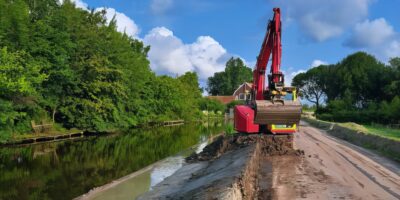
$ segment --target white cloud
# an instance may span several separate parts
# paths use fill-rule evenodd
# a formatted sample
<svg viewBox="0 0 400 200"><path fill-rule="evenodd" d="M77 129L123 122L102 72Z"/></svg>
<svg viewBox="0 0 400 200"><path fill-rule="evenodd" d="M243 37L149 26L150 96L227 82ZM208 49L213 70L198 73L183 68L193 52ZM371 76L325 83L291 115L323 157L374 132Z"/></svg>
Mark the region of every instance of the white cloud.
<svg viewBox="0 0 400 200"><path fill-rule="evenodd" d="M369 47L373 46L380 45L383 43L388 39L394 35L394 32L393 27L388 24L384 18L380 18L372 21L366 20L364 22L356 24L353 31L352 36L347 40L346 45L352 47Z"/></svg>
<svg viewBox="0 0 400 200"><path fill-rule="evenodd" d="M173 0L152 0L150 4L151 11L155 14L163 14L168 11L168 10L172 8L173 4Z"/></svg>
<svg viewBox="0 0 400 200"><path fill-rule="evenodd" d="M113 18L115 16L116 23L117 27L117 31L124 33L124 32L129 36L137 38L139 33L139 28L134 21L123 13L121 13L117 11L113 8L106 8L100 7L95 9L96 12L101 11L105 9L106 11L106 16L105 14L108 23L110 23L110 22Z"/></svg>
<svg viewBox="0 0 400 200"><path fill-rule="evenodd" d="M388 47L384 53L384 55L385 55L387 59L395 57L400 57L400 39L396 40L395 40L389 43Z"/></svg>
<svg viewBox="0 0 400 200"><path fill-rule="evenodd" d="M194 43L188 44L184 44L178 37L174 36L172 31L164 27L156 27L149 32L143 39L144 43L151 46L149 54L149 58L151 62L151 67L156 73L160 74L179 75L189 71L196 71L201 79L205 79L218 71L222 71L224 69L226 61L229 57L226 50L216 41L211 36L200 36Z"/></svg>
<svg viewBox="0 0 400 200"><path fill-rule="evenodd" d="M306 72L306 70L304 70L300 69L300 70L292 72L291 75L293 77L297 75L298 74Z"/></svg>
<svg viewBox="0 0 400 200"><path fill-rule="evenodd" d="M371 21L369 20L356 24L350 37L345 41L344 45L354 49L363 50L373 54L377 56L377 58L385 62L386 62L392 57L396 57L400 56L400 33L396 32L392 26L383 18L379 18Z"/></svg>
<svg viewBox="0 0 400 200"><path fill-rule="evenodd" d="M283 71L281 72L285 75L284 80L285 78L285 84L286 86L290 86L292 82L292 80L297 74L306 72L306 70L301 69L296 71L295 72L293 68L289 68L288 71Z"/></svg>
<svg viewBox="0 0 400 200"><path fill-rule="evenodd" d="M285 0L279 1L269 0L275 6L282 7L284 16L291 21L298 22L300 30L312 39L316 41L322 41L341 35L345 29L352 26L367 16L368 12L368 6L374 0L334 0L336 1L328 0Z"/></svg>
<svg viewBox="0 0 400 200"><path fill-rule="evenodd" d="M185 46L181 40L173 35L173 32L168 29L164 27L156 27L151 30L144 38L144 43L151 46L150 51L148 55L151 62L151 68L158 73L165 74L182 74L187 71L193 71L193 66L188 56L186 51Z"/></svg>
<svg viewBox="0 0 400 200"><path fill-rule="evenodd" d="M303 73L307 71L307 70L302 69L296 70L293 68L289 68L287 71L283 71L283 72L285 75L285 85L289 86L290 84L291 86L292 79L297 75L301 73ZM321 65L327 65L328 63L328 62L317 59L315 60L313 60L310 67L313 68L313 67L317 67Z"/></svg>
<svg viewBox="0 0 400 200"><path fill-rule="evenodd" d="M321 60L315 59L317 60L313 60L311 64L311 67L317 67L321 65L326 65L329 63Z"/></svg>
<svg viewBox="0 0 400 200"><path fill-rule="evenodd" d="M225 62L228 58L227 51L216 41L212 37L208 36L201 36L197 38L196 42L192 43L193 44L186 45L188 55L196 71L199 75L199 77L206 78L213 75L215 72L224 70L225 66Z"/></svg>
<svg viewBox="0 0 400 200"><path fill-rule="evenodd" d="M77 8L80 8L84 10L88 10L88 4L80 0L71 0L71 2L73 2ZM60 3L63 4L64 0L59 0Z"/></svg>

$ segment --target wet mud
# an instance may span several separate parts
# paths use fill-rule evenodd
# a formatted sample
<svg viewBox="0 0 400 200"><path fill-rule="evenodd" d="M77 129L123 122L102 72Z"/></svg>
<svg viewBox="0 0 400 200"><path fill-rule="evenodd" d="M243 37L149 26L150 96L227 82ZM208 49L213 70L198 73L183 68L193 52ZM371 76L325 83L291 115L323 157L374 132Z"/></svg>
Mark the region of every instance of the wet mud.
<svg viewBox="0 0 400 200"><path fill-rule="evenodd" d="M216 138L198 154L193 154L185 159L187 164L170 177L155 187L153 191L142 196L141 199L269 199L273 198L272 181L272 158L277 157L286 156L295 159L300 159L305 153L301 150L295 150L292 148L293 136L251 135L237 134L228 136L222 135Z"/></svg>

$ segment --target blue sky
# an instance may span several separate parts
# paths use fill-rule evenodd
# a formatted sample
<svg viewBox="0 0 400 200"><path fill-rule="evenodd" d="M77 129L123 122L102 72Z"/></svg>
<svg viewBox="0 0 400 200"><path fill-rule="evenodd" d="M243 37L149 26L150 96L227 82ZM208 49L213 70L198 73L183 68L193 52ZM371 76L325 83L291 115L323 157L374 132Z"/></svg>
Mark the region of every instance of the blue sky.
<svg viewBox="0 0 400 200"><path fill-rule="evenodd" d="M281 7L283 18L283 44L282 68L289 82L292 76L299 72L306 70L314 65L326 63L336 63L349 54L362 50L374 55L383 62L387 62L390 57L400 56L400 0L280 0L254 0L250 1L236 0L127 0L76 0L77 6L99 9L106 8L109 12L108 19L115 15L120 29L152 46L149 56L152 69L158 74L178 75L188 71L197 71L204 86L206 78L216 72L224 69L224 64L229 57L236 56L243 58L250 65L254 65L255 59L258 54L265 31L267 20L272 17L272 8L276 6Z"/></svg>

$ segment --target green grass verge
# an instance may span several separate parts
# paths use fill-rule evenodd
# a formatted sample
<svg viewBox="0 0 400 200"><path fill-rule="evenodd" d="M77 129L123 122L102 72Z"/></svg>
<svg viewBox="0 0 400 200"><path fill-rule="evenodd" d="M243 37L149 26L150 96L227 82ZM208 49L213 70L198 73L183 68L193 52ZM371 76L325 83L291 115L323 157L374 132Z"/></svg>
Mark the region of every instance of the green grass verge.
<svg viewBox="0 0 400 200"><path fill-rule="evenodd" d="M383 125L376 125L378 124L370 125L362 125L351 122L346 122L348 123L336 123L339 125L353 130L360 131L364 133L375 135L386 138L391 139L398 141L400 141L400 129L398 129L388 128Z"/></svg>
<svg viewBox="0 0 400 200"><path fill-rule="evenodd" d="M400 141L400 129L387 128L387 127L380 125L372 125L374 126L368 125L364 125L365 128L368 129L369 133L375 134L380 136L385 137L399 141Z"/></svg>
<svg viewBox="0 0 400 200"><path fill-rule="evenodd" d="M26 139L39 137L48 136L60 135L74 133L82 132L83 131L75 128L69 129L67 129L63 128L60 124L54 123L52 129L44 133L34 133L33 130L31 132L25 133L15 133L1 134L2 137L0 137L0 143L4 143L16 141Z"/></svg>
<svg viewBox="0 0 400 200"><path fill-rule="evenodd" d="M361 125L354 123L350 122L346 123L335 123L319 120L304 117L303 120L307 122L313 126L327 131L327 133L338 138L342 139L359 146L369 149L374 150L389 158L398 162L400 162L400 130L385 127L382 125Z"/></svg>

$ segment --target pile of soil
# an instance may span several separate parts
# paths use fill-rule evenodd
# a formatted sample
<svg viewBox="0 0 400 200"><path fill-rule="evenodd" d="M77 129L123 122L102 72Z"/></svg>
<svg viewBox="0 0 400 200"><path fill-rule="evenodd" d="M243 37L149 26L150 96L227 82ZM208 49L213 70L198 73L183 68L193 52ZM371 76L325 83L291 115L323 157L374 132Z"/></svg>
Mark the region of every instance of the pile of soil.
<svg viewBox="0 0 400 200"><path fill-rule="evenodd" d="M226 152L235 150L246 147L252 144L256 144L260 145L262 155L264 156L271 155L304 155L304 152L301 150L294 150L292 146L293 136L291 135L277 135L255 134L250 135L248 134L240 134L238 133L234 135L222 135L218 137L211 143L204 148L203 151L197 154L195 153L186 158L186 162L191 163L199 161L206 161L213 160L219 157Z"/></svg>

